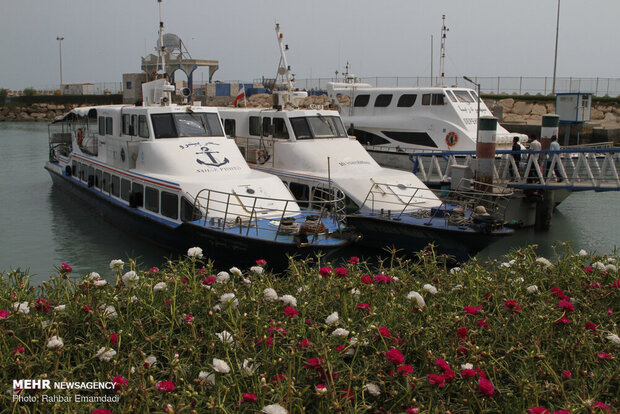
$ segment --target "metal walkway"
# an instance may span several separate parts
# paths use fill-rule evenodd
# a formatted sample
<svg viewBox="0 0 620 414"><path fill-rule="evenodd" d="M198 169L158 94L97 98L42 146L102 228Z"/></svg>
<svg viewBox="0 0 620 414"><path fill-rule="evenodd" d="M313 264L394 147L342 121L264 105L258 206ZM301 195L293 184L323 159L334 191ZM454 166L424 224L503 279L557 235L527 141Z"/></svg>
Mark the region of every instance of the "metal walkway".
<svg viewBox="0 0 620 414"><path fill-rule="evenodd" d="M571 191L620 191L620 178L618 173L620 162L620 148L568 148L558 151L526 151L497 150L493 171L494 184L523 189L565 189ZM413 171L428 185L439 185L449 179L469 178L476 165L475 151L449 152L421 152L408 154L413 164ZM518 166L514 158L514 154L520 154L521 161Z"/></svg>

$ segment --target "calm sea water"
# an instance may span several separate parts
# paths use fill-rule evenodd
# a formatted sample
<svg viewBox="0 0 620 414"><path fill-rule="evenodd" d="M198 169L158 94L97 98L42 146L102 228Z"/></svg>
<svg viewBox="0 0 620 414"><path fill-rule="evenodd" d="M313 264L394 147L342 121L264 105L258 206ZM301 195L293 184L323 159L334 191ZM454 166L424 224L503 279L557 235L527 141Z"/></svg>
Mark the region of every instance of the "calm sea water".
<svg viewBox="0 0 620 414"><path fill-rule="evenodd" d="M111 274L108 267L110 260L134 258L146 266L159 266L172 254L117 228L102 219L79 202L53 186L49 175L43 168L48 156L47 125L36 123L0 123L0 272L18 268L29 271L36 283L47 279L63 261L72 266L76 275L97 271L103 276ZM538 244L541 256L553 257L552 247L555 241L573 241L574 248L607 253L620 245L620 192L604 193L574 193L560 205L553 218L551 232L537 233L532 230L521 230L514 236L493 244L479 254L481 258L499 257L516 247ZM373 251L356 252L355 248L349 253L364 256L372 255Z"/></svg>

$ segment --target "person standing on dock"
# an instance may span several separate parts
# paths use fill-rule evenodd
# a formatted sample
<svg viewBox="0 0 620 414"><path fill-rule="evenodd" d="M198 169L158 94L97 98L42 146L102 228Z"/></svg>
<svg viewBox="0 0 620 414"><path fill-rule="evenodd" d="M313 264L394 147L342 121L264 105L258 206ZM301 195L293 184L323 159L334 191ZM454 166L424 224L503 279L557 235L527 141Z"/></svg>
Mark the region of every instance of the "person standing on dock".
<svg viewBox="0 0 620 414"><path fill-rule="evenodd" d="M513 180L517 181L519 177L518 170L519 172L519 167L521 160L521 154L519 153L513 153L512 156L514 160L516 166L516 170L511 166L511 176ZM519 137L515 136L513 139L512 151L521 151L522 149L521 145L519 142Z"/></svg>
<svg viewBox="0 0 620 414"><path fill-rule="evenodd" d="M562 149L561 148L557 140L557 136L553 135L551 139L550 148L551 151L559 151ZM557 181L561 183L562 179L557 163L555 164L554 169ZM548 157L547 162L547 166L546 171L548 172L549 169L555 156L555 154L549 154Z"/></svg>
<svg viewBox="0 0 620 414"><path fill-rule="evenodd" d="M534 164L534 163L538 163L539 155L541 154L535 153L530 153L529 157L533 159L532 164L528 176L528 182L534 182L537 176L536 170ZM531 139L529 149L531 151L540 151L542 147L541 143L538 141L534 135L531 135L530 138Z"/></svg>

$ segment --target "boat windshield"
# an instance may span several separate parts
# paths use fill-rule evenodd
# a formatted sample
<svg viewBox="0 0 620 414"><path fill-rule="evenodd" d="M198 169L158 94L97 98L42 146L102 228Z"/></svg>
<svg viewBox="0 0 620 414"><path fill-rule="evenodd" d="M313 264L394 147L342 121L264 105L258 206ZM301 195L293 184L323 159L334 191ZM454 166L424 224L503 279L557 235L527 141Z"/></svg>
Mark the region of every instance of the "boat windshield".
<svg viewBox="0 0 620 414"><path fill-rule="evenodd" d="M195 112L193 113L172 113L152 114L151 118L153 126L155 138L170 138L187 137L210 136L223 136L220 120L217 114L213 113Z"/></svg>
<svg viewBox="0 0 620 414"><path fill-rule="evenodd" d="M460 102L464 102L469 103L474 102L474 100L470 94L467 91L463 90L453 90L454 94L455 94L458 101Z"/></svg>
<svg viewBox="0 0 620 414"><path fill-rule="evenodd" d="M339 116L326 116L319 114L316 116L298 117L290 118L291 125L297 139L317 139L330 138L347 137L347 133Z"/></svg>

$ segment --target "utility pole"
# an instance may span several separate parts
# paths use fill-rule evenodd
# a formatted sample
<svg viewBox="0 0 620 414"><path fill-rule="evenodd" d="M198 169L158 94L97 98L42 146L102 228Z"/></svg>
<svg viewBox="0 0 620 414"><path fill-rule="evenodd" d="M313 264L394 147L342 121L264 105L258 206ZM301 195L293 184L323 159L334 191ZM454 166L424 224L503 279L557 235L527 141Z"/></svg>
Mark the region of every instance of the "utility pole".
<svg viewBox="0 0 620 414"><path fill-rule="evenodd" d="M557 14L556 29L555 53L554 58L553 82L552 89L552 94L555 94L556 80L557 59L558 51L558 40L559 28L560 6L560 0L558 0Z"/></svg>
<svg viewBox="0 0 620 414"><path fill-rule="evenodd" d="M60 36L55 39L59 42L59 52L60 72L60 90L62 91L63 80L62 71L62 42L64 39L64 37L60 37Z"/></svg>

